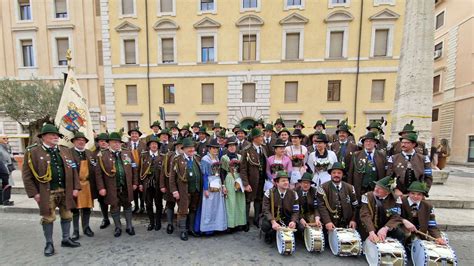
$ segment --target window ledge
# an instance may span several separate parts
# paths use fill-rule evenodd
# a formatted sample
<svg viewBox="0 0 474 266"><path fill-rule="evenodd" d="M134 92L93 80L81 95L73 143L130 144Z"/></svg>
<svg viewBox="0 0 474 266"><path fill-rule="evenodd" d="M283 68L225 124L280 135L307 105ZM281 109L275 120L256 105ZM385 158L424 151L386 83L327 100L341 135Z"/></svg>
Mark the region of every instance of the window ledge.
<svg viewBox="0 0 474 266"><path fill-rule="evenodd" d="M371 100L370 103L383 103L386 101L382 100Z"/></svg>
<svg viewBox="0 0 474 266"><path fill-rule="evenodd" d="M121 64L120 67L136 67L140 66L140 65L136 63L137 64Z"/></svg>
<svg viewBox="0 0 474 266"><path fill-rule="evenodd" d="M378 60L390 60L394 59L393 56L371 56L373 57L369 57L369 59Z"/></svg>
<svg viewBox="0 0 474 266"><path fill-rule="evenodd" d="M16 24L22 24L33 23L33 19L29 19L31 20L19 20L15 21L18 23Z"/></svg>
<svg viewBox="0 0 474 266"><path fill-rule="evenodd" d="M132 18L137 18L137 15L135 14L121 14L123 15L119 15L119 19Z"/></svg>
<svg viewBox="0 0 474 266"><path fill-rule="evenodd" d="M301 10L301 11L305 9L302 5L297 6L299 5L296 6L288 6L284 8L284 12L285 11L300 10Z"/></svg>
<svg viewBox="0 0 474 266"><path fill-rule="evenodd" d="M346 60L349 58L345 57L328 57L324 59L326 60L333 61L342 60Z"/></svg>
<svg viewBox="0 0 474 266"><path fill-rule="evenodd" d="M259 13L261 12L260 8L241 8L240 13L253 12Z"/></svg>
<svg viewBox="0 0 474 266"><path fill-rule="evenodd" d="M164 63L160 62L162 63L158 63L158 66L175 66L179 64L177 62L169 63Z"/></svg>
<svg viewBox="0 0 474 266"><path fill-rule="evenodd" d="M341 100L327 100L328 103L341 103Z"/></svg>
<svg viewBox="0 0 474 266"><path fill-rule="evenodd" d="M258 60L242 60L237 62L240 64L251 64L260 63L260 61Z"/></svg>
<svg viewBox="0 0 474 266"><path fill-rule="evenodd" d="M164 17L168 16L172 17L176 17L176 13L174 12L162 12L164 13L159 13L158 12L157 17Z"/></svg>
<svg viewBox="0 0 474 266"><path fill-rule="evenodd" d="M37 66L26 67L24 66L19 66L18 69L32 69L32 70L40 68Z"/></svg>
<svg viewBox="0 0 474 266"><path fill-rule="evenodd" d="M198 65L211 65L216 64L219 62L213 61L211 62L197 62Z"/></svg>
<svg viewBox="0 0 474 266"><path fill-rule="evenodd" d="M291 62L289 63L294 62L302 62L305 60L303 59L283 59L280 61L285 62Z"/></svg>
<svg viewBox="0 0 474 266"><path fill-rule="evenodd" d="M206 15L210 14L215 15L217 14L217 10L207 10L203 11L199 10L197 14L200 16L202 15Z"/></svg>
<svg viewBox="0 0 474 266"><path fill-rule="evenodd" d="M58 21L58 22L65 21L70 21L70 18L69 17L65 18L57 18L53 17L51 21L55 22Z"/></svg>
<svg viewBox="0 0 474 266"><path fill-rule="evenodd" d="M437 91L439 92L434 92L433 95L434 96L442 95L444 93L441 91Z"/></svg>

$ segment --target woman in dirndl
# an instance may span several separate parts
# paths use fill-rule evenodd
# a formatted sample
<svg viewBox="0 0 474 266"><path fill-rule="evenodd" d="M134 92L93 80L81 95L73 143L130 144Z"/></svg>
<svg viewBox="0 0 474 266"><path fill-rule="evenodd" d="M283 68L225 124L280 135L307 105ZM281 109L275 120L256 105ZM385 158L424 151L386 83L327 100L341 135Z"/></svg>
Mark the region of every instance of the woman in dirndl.
<svg viewBox="0 0 474 266"><path fill-rule="evenodd" d="M265 191L271 188L275 185L274 180L276 176L276 173L280 171L284 171L291 174L292 168L292 163L290 157L287 156L285 152L285 144L283 140L278 139L273 146L275 153L276 154L267 158L266 171L267 177L264 188Z"/></svg>
<svg viewBox="0 0 474 266"><path fill-rule="evenodd" d="M227 193L225 198L227 217L227 225L230 231L235 231L238 229L243 229L247 222L246 219L246 209L244 188L239 173L239 168L241 157L241 155L237 153L237 141L236 137L231 137L226 144L227 152L221 159L222 176L224 176L225 189Z"/></svg>
<svg viewBox="0 0 474 266"><path fill-rule="evenodd" d="M292 171L287 173L290 175L290 188L299 187L299 181L304 173L306 172L306 166L305 164L307 160L307 148L301 144L305 136L300 129L295 129L291 135L291 139L292 145L286 147L285 150L286 154L290 157L292 164Z"/></svg>
<svg viewBox="0 0 474 266"><path fill-rule="evenodd" d="M195 229L206 234L211 234L215 231L225 231L227 228L227 215L225 205L225 198L224 198L226 191L220 176L221 165L218 156L219 149L220 145L218 144L217 139L213 139L208 145L208 153L201 159L201 169L203 180L203 190L202 201L200 211L197 217L198 218L200 213L199 225L195 224Z"/></svg>
<svg viewBox="0 0 474 266"><path fill-rule="evenodd" d="M331 177L328 171L334 163L338 161L337 156L333 151L327 149L327 143L329 142L326 134L320 133L315 141L316 145L315 151L310 154L308 158L307 164L311 170L313 174L313 182L317 185L315 186L320 186L326 182L331 180Z"/></svg>

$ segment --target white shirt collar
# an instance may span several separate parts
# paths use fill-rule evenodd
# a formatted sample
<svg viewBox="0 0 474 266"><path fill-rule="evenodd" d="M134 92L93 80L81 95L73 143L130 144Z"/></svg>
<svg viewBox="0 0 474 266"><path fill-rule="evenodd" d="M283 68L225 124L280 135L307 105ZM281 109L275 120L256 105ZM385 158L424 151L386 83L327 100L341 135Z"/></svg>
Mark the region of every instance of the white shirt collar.
<svg viewBox="0 0 474 266"><path fill-rule="evenodd" d="M406 157L409 155L413 156L415 154L415 150L413 150L412 153L406 153L403 151L402 150L402 154Z"/></svg>
<svg viewBox="0 0 474 266"><path fill-rule="evenodd" d="M155 157L158 156L159 152L158 151L154 152L153 153L150 149L149 153L152 157L153 154Z"/></svg>
<svg viewBox="0 0 474 266"><path fill-rule="evenodd" d="M410 207L413 203L416 203L417 205L418 210L421 202L415 202L410 199L410 197L407 197L407 199Z"/></svg>
<svg viewBox="0 0 474 266"><path fill-rule="evenodd" d="M339 190L342 189L342 183L337 184L333 182L332 182L334 186L336 189L339 188Z"/></svg>
<svg viewBox="0 0 474 266"><path fill-rule="evenodd" d="M281 189L277 188L277 190L279 194L280 198L282 193L283 195L283 199L285 197L287 190L283 191L283 192L279 190Z"/></svg>
<svg viewBox="0 0 474 266"><path fill-rule="evenodd" d="M207 138L203 139L205 140L200 140L200 143L205 143L207 140Z"/></svg>
<svg viewBox="0 0 474 266"><path fill-rule="evenodd" d="M339 143L342 144L347 144L348 141L347 140L343 141L343 142L339 140Z"/></svg>
<svg viewBox="0 0 474 266"><path fill-rule="evenodd" d="M75 150L79 152L85 152L86 149L85 148L81 150L76 147L74 147Z"/></svg>
<svg viewBox="0 0 474 266"><path fill-rule="evenodd" d="M42 143L43 146L48 149L51 148L57 148L57 146L50 146L44 143Z"/></svg>

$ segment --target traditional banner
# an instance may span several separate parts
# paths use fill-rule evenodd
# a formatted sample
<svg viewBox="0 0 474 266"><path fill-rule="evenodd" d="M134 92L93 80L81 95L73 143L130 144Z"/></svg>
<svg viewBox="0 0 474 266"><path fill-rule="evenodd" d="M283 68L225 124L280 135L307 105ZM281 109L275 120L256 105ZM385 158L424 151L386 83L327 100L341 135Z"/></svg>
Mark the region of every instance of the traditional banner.
<svg viewBox="0 0 474 266"><path fill-rule="evenodd" d="M90 140L86 145L86 148L90 149L94 149L94 138L92 122L87 104L87 100L84 98L78 82L75 77L74 69L70 66L65 84L55 120L55 124L59 127L59 131L65 136L60 142L61 145L72 147L71 139L73 138L74 132L78 131L83 132L85 136Z"/></svg>

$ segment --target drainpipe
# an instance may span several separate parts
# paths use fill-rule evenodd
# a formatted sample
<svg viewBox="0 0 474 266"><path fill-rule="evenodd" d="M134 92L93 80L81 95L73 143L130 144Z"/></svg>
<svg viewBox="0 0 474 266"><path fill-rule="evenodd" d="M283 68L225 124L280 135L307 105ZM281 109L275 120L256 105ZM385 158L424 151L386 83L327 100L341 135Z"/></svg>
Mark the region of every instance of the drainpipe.
<svg viewBox="0 0 474 266"><path fill-rule="evenodd" d="M146 54L147 74L146 72L147 80L147 86L148 102L148 106L149 124L153 123L152 122L151 102L150 75L150 70L149 51L149 35L148 28L149 30L148 23L148 0L145 0L145 12L146 26L145 30L146 34Z"/></svg>
<svg viewBox="0 0 474 266"><path fill-rule="evenodd" d="M363 14L364 0L361 0L360 11L359 27L358 46L357 62L356 75L355 93L354 102L354 117L353 121L354 127L356 127L357 119L357 110L358 90L359 84L360 64L361 43L362 26L363 18Z"/></svg>

